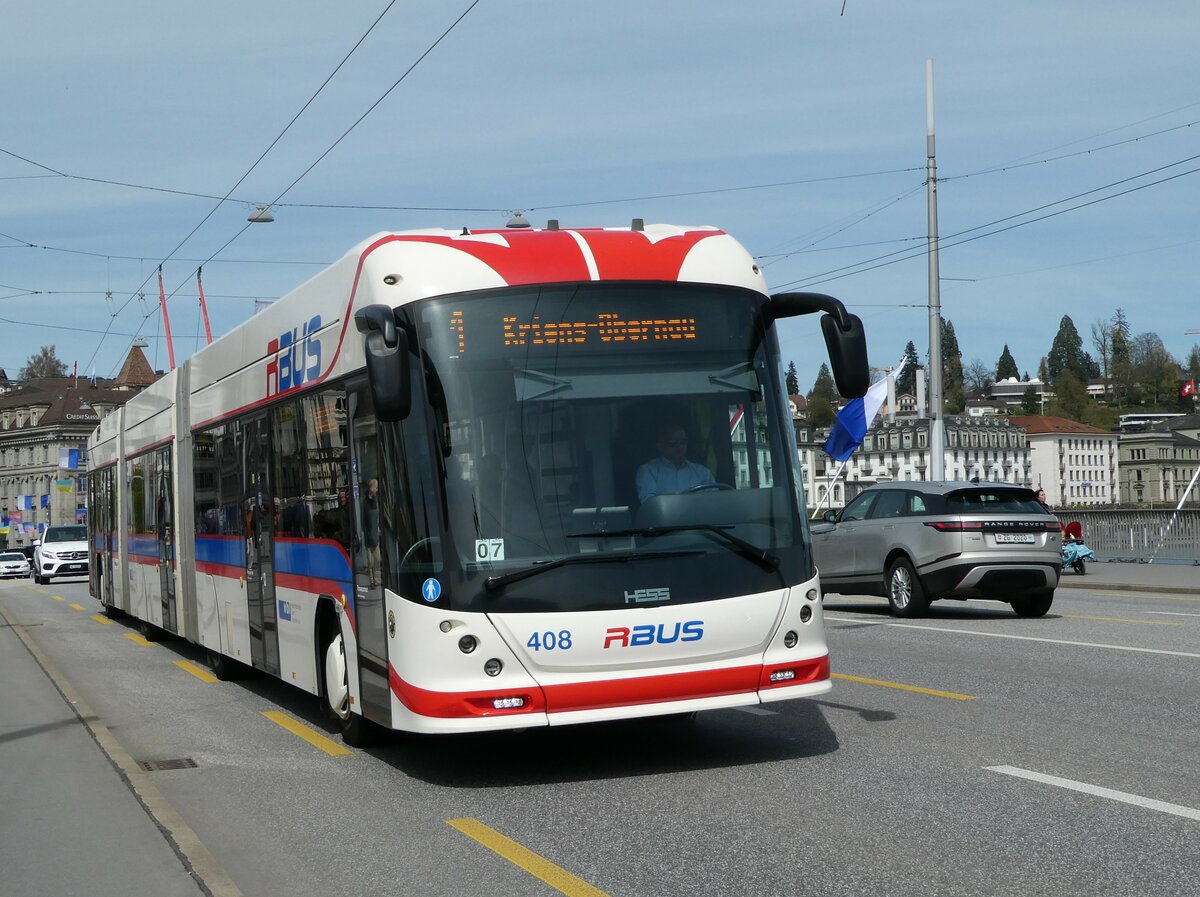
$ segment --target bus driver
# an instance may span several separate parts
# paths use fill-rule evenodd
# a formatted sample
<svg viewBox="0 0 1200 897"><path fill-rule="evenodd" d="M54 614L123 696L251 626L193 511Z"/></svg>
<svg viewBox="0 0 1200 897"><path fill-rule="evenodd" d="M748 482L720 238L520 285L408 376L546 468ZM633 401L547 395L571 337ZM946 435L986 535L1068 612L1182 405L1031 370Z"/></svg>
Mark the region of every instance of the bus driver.
<svg viewBox="0 0 1200 897"><path fill-rule="evenodd" d="M639 502L644 503L654 495L679 493L698 486L714 484L714 478L709 469L703 465L689 461L686 457L688 438L683 426L675 423L667 423L660 428L657 443L659 456L639 467L636 476L636 484Z"/></svg>

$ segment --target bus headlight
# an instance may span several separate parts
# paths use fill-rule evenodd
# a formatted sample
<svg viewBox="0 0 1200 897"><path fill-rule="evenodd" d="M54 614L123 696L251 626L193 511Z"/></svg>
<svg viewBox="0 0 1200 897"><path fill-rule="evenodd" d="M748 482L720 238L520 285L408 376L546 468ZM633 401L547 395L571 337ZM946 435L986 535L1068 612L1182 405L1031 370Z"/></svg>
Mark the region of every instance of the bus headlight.
<svg viewBox="0 0 1200 897"><path fill-rule="evenodd" d="M499 659L493 658L487 661L484 665L484 673L491 677L495 677L499 675L504 667L502 663Z"/></svg>
<svg viewBox="0 0 1200 897"><path fill-rule="evenodd" d="M801 607L800 614L801 623L808 623L812 617L812 611L810 606L806 605Z"/></svg>
<svg viewBox="0 0 1200 897"><path fill-rule="evenodd" d="M477 648L477 639L471 635L465 635L459 639L458 645L461 651L466 654L472 653Z"/></svg>
<svg viewBox="0 0 1200 897"><path fill-rule="evenodd" d="M798 635L794 630L790 630L785 634L784 639L785 648L786 647L790 649L795 647L798 641Z"/></svg>

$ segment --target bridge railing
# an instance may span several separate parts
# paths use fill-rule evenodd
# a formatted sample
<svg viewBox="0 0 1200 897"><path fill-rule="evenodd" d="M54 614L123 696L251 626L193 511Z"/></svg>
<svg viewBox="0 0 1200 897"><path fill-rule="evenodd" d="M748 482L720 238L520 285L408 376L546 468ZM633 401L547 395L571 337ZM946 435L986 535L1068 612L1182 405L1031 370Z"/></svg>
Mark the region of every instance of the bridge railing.
<svg viewBox="0 0 1200 897"><path fill-rule="evenodd" d="M1080 523L1084 540L1099 558L1144 561L1159 560L1200 562L1200 509L1184 509L1176 513L1173 509L1152 510L1088 510L1055 512L1064 524L1073 521Z"/></svg>

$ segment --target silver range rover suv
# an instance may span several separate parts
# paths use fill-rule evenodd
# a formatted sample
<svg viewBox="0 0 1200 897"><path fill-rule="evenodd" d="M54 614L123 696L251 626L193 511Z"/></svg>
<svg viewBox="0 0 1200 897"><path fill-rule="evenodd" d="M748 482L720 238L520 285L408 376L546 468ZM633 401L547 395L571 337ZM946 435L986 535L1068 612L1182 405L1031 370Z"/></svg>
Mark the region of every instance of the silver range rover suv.
<svg viewBox="0 0 1200 897"><path fill-rule="evenodd" d="M1001 483L944 482L896 482L868 487L839 512L827 511L822 522L811 525L813 548L823 590L833 593L886 596L893 614L907 618L921 615L933 600L986 598L1008 602L1019 616L1040 617L1049 611L1061 571L1061 523L1038 502L1032 489Z"/></svg>

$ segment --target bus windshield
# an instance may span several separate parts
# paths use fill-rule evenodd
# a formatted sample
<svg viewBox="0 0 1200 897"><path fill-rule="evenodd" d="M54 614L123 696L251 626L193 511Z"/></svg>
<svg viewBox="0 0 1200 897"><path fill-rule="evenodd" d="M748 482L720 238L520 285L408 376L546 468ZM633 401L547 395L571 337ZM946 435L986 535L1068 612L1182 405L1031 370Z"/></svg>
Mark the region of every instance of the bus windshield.
<svg viewBox="0 0 1200 897"><path fill-rule="evenodd" d="M811 576L794 438L775 335L761 324L762 293L675 283L538 286L441 297L406 308L420 341L426 388L444 465L446 531L417 574L437 574L454 607L465 610L578 610L700 601L777 589Z"/></svg>

